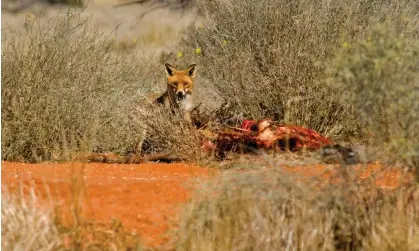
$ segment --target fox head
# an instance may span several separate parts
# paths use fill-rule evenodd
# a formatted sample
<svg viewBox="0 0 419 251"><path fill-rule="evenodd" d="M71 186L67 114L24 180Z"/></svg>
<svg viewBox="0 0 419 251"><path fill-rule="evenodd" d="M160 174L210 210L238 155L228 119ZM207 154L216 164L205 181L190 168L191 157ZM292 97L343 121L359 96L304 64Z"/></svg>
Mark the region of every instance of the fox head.
<svg viewBox="0 0 419 251"><path fill-rule="evenodd" d="M171 96L177 98L175 99L179 101L184 99L192 94L196 72L196 64L193 64L183 70L178 70L169 64L167 62L165 65L166 69L167 81L167 89Z"/></svg>

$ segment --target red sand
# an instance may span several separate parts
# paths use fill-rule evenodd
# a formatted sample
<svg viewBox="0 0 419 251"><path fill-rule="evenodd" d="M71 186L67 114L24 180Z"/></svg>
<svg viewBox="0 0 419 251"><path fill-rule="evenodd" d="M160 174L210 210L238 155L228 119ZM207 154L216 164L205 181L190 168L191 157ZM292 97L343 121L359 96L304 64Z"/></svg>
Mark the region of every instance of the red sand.
<svg viewBox="0 0 419 251"><path fill-rule="evenodd" d="M338 182L342 179L339 177L339 172L343 170L340 168L349 168L348 172L354 174L354 179L359 181L366 180L374 185L383 189L393 189L411 182L415 180L411 173L404 172L401 168L392 168L388 166L385 166L377 162L378 163L372 163L365 165L360 164L348 167L342 167L338 165L327 165L319 164L307 166L293 167L284 167L285 170L291 173L299 174L304 177L322 177L325 181Z"/></svg>
<svg viewBox="0 0 419 251"><path fill-rule="evenodd" d="M118 219L123 225L125 230L132 231L138 233L142 239L142 244L149 246L156 246L167 243L165 232L175 227L178 220L180 206L190 198L191 190L184 185L194 178L205 178L211 173L218 173L216 169L208 169L186 164L137 164L63 163L27 164L20 163L2 162L1 172L2 190L6 188L12 190L18 188L21 182L26 185L35 184L40 194L45 196L45 184L47 184L54 204L59 205L65 222L71 223L70 203L72 191L72 177L84 177L85 189L84 218L106 223L113 219ZM396 188L404 181L412 180L412 176L403 174L400 169L387 169L378 164L371 164L364 168L360 165L352 167L358 179L365 179L374 174L374 184L384 188ZM307 177L317 176L333 182L333 175L340 168L335 165L314 165L302 167L283 167L288 172Z"/></svg>
<svg viewBox="0 0 419 251"><path fill-rule="evenodd" d="M48 184L55 205L61 205L60 209L64 215L66 223L71 219L69 205L71 192L72 172L84 177L86 198L84 218L92 218L100 222L107 222L114 218L122 222L125 230L136 232L141 236L143 244L152 246L163 244L166 240L164 234L171 226L171 222L176 223L180 205L186 202L190 196L190 191L183 185L192 178L208 176L209 172L207 169L185 164L134 164L130 165L120 164L111 164L89 163L85 164L75 163L60 163L30 164L2 162L1 172L2 190L7 187L11 190L18 188L20 182L26 184L36 183L40 194L45 194L45 188L44 184ZM83 172L82 164L85 168Z"/></svg>

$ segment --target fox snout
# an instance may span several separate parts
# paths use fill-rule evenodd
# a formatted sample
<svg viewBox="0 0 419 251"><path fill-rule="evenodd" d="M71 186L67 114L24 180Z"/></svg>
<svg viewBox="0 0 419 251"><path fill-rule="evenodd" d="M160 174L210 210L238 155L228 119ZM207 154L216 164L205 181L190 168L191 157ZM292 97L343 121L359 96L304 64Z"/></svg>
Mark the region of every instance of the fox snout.
<svg viewBox="0 0 419 251"><path fill-rule="evenodd" d="M182 99L185 98L186 94L186 92L182 90L180 90L176 92L177 97L178 99Z"/></svg>

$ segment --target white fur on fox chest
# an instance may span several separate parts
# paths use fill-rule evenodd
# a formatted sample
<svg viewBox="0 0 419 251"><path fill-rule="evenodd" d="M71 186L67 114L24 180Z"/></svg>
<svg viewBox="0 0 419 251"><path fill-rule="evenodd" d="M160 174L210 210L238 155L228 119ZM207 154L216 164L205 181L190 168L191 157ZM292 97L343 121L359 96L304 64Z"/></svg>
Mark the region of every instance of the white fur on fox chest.
<svg viewBox="0 0 419 251"><path fill-rule="evenodd" d="M191 94L187 93L183 99L182 100L178 100L174 91L169 91L169 98L171 99L171 103L182 110L187 111L191 111L193 108L193 99Z"/></svg>
<svg viewBox="0 0 419 251"><path fill-rule="evenodd" d="M183 100L178 101L179 105L180 108L185 111L191 111L193 108L193 100L191 95L189 94L187 94Z"/></svg>

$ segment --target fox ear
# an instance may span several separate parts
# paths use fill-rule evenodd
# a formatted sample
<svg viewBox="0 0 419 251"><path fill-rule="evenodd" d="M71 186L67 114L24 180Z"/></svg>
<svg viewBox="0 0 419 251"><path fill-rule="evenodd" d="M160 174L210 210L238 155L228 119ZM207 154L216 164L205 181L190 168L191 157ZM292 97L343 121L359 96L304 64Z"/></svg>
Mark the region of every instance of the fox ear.
<svg viewBox="0 0 419 251"><path fill-rule="evenodd" d="M174 68L174 67L167 63L165 63L165 65L166 69L165 69L167 77L173 76L175 71L177 70Z"/></svg>
<svg viewBox="0 0 419 251"><path fill-rule="evenodd" d="M186 69L187 75L193 78L195 77L196 73L196 64L193 64L191 65Z"/></svg>

